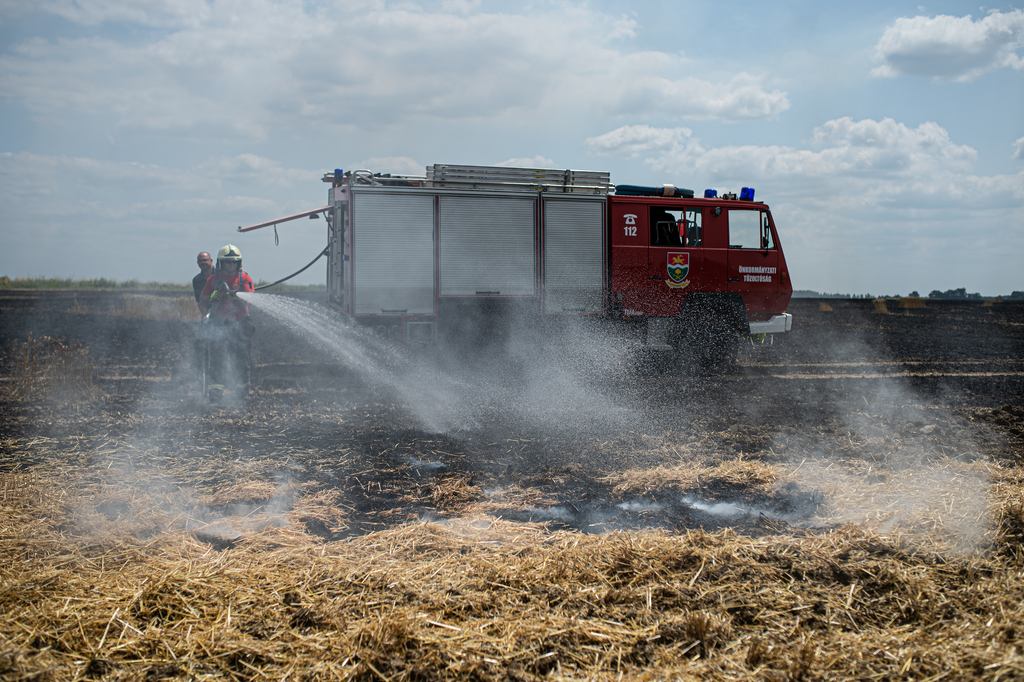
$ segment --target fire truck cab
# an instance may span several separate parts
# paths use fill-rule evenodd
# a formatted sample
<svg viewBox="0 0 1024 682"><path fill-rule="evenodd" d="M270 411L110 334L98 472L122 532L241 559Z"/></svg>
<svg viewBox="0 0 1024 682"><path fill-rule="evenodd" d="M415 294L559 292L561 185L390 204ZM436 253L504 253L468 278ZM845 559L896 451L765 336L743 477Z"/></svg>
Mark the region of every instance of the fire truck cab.
<svg viewBox="0 0 1024 682"><path fill-rule="evenodd" d="M609 280L613 315L649 318L648 344L679 347L684 342L707 363L716 363L716 348L728 352L726 336L732 333L743 336L780 333L791 330L792 318L786 311L793 291L770 209L763 203L726 197L692 198L671 198L612 195L608 197L611 266ZM692 348L709 343L713 348Z"/></svg>

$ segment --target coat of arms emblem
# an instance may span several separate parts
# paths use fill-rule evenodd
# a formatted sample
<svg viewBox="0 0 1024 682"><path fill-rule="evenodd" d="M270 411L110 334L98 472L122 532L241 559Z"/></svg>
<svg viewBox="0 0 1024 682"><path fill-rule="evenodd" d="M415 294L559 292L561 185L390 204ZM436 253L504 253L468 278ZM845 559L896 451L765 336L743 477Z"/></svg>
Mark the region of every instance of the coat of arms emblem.
<svg viewBox="0 0 1024 682"><path fill-rule="evenodd" d="M686 287L689 283L688 277L689 271L689 253L668 252L667 257L667 272L669 279L664 280L668 287L675 289L681 289Z"/></svg>

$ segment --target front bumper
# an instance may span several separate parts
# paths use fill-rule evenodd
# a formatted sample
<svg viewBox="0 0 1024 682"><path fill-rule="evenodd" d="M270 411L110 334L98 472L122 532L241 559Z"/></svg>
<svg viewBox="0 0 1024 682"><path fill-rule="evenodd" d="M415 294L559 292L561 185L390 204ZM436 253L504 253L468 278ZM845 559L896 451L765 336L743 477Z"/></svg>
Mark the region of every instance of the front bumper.
<svg viewBox="0 0 1024 682"><path fill-rule="evenodd" d="M749 322L750 335L760 334L783 333L791 330L793 316L787 312L780 315L775 315L766 321Z"/></svg>

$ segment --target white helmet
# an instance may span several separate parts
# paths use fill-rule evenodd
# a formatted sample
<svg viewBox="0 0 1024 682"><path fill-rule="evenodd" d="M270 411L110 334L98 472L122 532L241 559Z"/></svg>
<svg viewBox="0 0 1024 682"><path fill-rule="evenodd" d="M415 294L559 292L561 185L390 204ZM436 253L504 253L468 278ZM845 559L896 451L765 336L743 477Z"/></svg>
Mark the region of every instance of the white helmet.
<svg viewBox="0 0 1024 682"><path fill-rule="evenodd" d="M227 244L218 251L218 268L219 270L224 262L237 262L241 269L242 257L240 251L237 247L231 244Z"/></svg>

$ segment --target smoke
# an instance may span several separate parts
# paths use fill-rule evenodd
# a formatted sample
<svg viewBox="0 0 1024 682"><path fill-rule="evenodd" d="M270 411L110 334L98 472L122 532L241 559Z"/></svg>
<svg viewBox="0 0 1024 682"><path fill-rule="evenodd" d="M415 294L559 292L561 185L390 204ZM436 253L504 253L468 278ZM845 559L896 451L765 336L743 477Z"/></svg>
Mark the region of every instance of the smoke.
<svg viewBox="0 0 1024 682"><path fill-rule="evenodd" d="M285 478L278 486L269 499L256 501L234 501L214 507L200 504L190 511L185 520L185 529L200 538L211 541L230 544L247 533L256 532L269 527L285 527L291 522L287 514L292 508L296 490L290 478Z"/></svg>
<svg viewBox="0 0 1024 682"><path fill-rule="evenodd" d="M758 513L753 509L745 509L732 502L719 502L713 503L703 502L691 496L684 496L681 501L697 510L716 516L731 517Z"/></svg>
<svg viewBox="0 0 1024 682"><path fill-rule="evenodd" d="M439 469L447 468L448 465L442 462L422 461L412 457L406 457L405 462L411 466L415 470L427 472Z"/></svg>
<svg viewBox="0 0 1024 682"><path fill-rule="evenodd" d="M452 375L443 373L425 363L416 363L399 347L369 329L350 322L330 310L316 304L276 295L243 293L239 295L252 307L265 311L325 356L355 374L368 386L390 392L430 431L441 432L472 428L476 425L472 411L466 409L464 397L468 391L466 386Z"/></svg>
<svg viewBox="0 0 1024 682"><path fill-rule="evenodd" d="M884 534L894 534L946 548L956 552L972 550L987 543L986 533L990 528L986 496L989 486L988 470L984 465L951 459L919 459L919 448L911 447L904 450L898 450L878 461L866 462L851 458L805 462L793 476L803 484L823 492L827 501L827 511L820 520L826 523L851 523Z"/></svg>
<svg viewBox="0 0 1024 682"><path fill-rule="evenodd" d="M652 459L673 448L677 438L691 436L719 420L734 423L714 436L719 445L735 440L740 451L762 450L778 460L791 484L824 497L827 502L779 511L725 497L707 500L687 495L678 502L686 508L723 520L764 517L805 525L853 522L884 532L930 529L944 541L962 549L976 546L984 540L986 475L979 468L944 454L943 439L956 419L946 409L917 395L879 344L852 333L831 346L827 362L789 368L789 372L770 379L771 399L746 400L743 380L681 380L679 390L716 399L715 393L733 397L725 414L688 414L694 402L672 401L670 409L656 404L636 364L637 344L585 319L570 318L539 324L512 308L499 324L494 319L474 320L462 330L467 336L476 325L498 342L479 351L480 336L465 345L446 344L428 361L322 307L279 296L248 295L250 304L267 312L370 385L391 395L428 431L453 433L492 430L499 424L546 439L558 434L578 452L573 457L584 466L612 463L623 447L585 454L586 442L634 437L634 458L646 451ZM635 500L620 504L617 513L673 512ZM441 468L442 464L409 457L406 462L422 475ZM780 406L785 420L803 412L802 423L793 430L776 423ZM615 517L610 505L587 513ZM972 451L971 442L958 442L957 452ZM769 434L764 444L746 431ZM548 512L532 511L525 516L536 519ZM658 385L671 386L671 378Z"/></svg>
<svg viewBox="0 0 1024 682"><path fill-rule="evenodd" d="M504 329L485 326L501 345L475 352L453 343L415 354L319 305L267 294L249 295L248 304L268 317L258 333L256 349L274 339L288 347L281 355L334 365L371 389L347 404L367 410L386 409L396 428L407 429L411 420L427 432L453 435L467 468L483 471L486 486L502 481L548 496L544 501L525 495L506 501L488 499L484 511L501 506L501 517L523 521L548 521L589 532L653 525L746 526L764 517L808 528L850 523L893 536L935 539L954 551L970 550L986 540L988 473L973 434L954 411L952 395L922 393L876 337L847 333L830 346L807 340L809 362L802 362L799 347L780 345L786 368L746 370L725 377L700 379L643 373L636 361L639 344L583 317L536 325L513 314ZM193 398L168 411L167 393L118 422L134 439L124 453L125 465L108 470L109 480L151 489L152 495L167 500L168 525L232 543L241 533L282 523L301 501L280 456L294 446L284 440L251 443L235 462L216 448L238 448L249 432L244 413L203 412L197 417ZM169 466L167 459L146 465L142 451L179 452L216 456L218 472L235 487L201 493L161 484L146 472ZM673 486L653 474L646 485L615 491L609 475L675 464L683 471L694 468L699 460L724 465L694 486L681 478ZM390 465L403 460L413 478L426 480L463 467L441 453L413 446L394 451ZM777 483L734 466L740 452L779 476ZM345 477L344 462L314 475ZM313 420L330 421L330 407L319 406ZM257 473L248 458L269 455ZM329 489L344 495L339 479ZM202 438L217 439L212 452ZM799 489L795 493L783 487L787 480ZM316 399L293 391L299 401ZM816 502L803 504L808 490Z"/></svg>
<svg viewBox="0 0 1024 682"><path fill-rule="evenodd" d="M538 430L578 432L598 430L619 433L640 428L645 421L639 412L623 404L621 400L602 391L596 380L614 373L628 374L632 368L631 349L620 340L584 323L567 323L558 328L535 329L524 316L503 321L511 327L501 337L501 347L479 352L458 344L442 347L439 355L415 354L368 328L357 325L321 305L269 294L241 294L252 307L264 311L331 360L345 367L369 386L387 392L406 407L428 432L446 433L475 430L497 418L528 424Z"/></svg>
<svg viewBox="0 0 1024 682"><path fill-rule="evenodd" d="M832 362L806 367L792 366L788 374L778 376L779 400L788 400L805 412L803 427L794 433L778 433L768 449L783 454L788 477L801 486L822 492L826 501L817 520L822 524L853 523L880 533L890 533L941 546L950 551L969 551L984 544L990 526L986 511L989 474L973 429L968 429L948 405L915 390L905 369L877 339L852 334L834 346ZM764 420L760 406L748 406L745 411L750 420Z"/></svg>
<svg viewBox="0 0 1024 682"><path fill-rule="evenodd" d="M587 323L585 319L568 319L554 329L548 328L542 341L524 320L508 343L508 352L522 367L523 390L509 407L518 418L546 430L577 429L593 432L619 433L645 427L646 423L643 413L627 402L624 395L608 393L607 382L610 377L633 377L636 348L624 339Z"/></svg>

